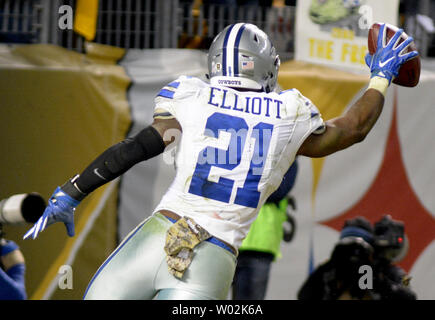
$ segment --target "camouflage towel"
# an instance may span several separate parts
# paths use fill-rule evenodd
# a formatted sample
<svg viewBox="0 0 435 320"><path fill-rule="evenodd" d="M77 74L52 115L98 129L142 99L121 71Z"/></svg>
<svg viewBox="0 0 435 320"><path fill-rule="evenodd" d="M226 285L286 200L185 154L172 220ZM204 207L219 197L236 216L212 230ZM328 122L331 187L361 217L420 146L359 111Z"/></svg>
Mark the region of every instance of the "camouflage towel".
<svg viewBox="0 0 435 320"><path fill-rule="evenodd" d="M192 218L184 217L175 223L167 230L166 241L164 249L167 255L166 259L169 272L178 278L181 278L189 266L193 258L193 249L201 242L211 237L209 233L195 222Z"/></svg>

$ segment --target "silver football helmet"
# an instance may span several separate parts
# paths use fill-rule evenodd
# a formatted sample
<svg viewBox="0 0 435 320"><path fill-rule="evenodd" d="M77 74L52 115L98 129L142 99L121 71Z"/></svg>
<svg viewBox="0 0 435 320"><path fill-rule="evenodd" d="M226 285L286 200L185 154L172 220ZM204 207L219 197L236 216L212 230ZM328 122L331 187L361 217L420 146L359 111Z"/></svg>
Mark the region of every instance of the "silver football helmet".
<svg viewBox="0 0 435 320"><path fill-rule="evenodd" d="M268 36L255 25L246 23L239 23L228 26L215 37L210 47L208 54L208 65L210 81L212 85L221 85L231 87L265 91L269 92L273 91L276 85L280 60L278 55Z"/></svg>

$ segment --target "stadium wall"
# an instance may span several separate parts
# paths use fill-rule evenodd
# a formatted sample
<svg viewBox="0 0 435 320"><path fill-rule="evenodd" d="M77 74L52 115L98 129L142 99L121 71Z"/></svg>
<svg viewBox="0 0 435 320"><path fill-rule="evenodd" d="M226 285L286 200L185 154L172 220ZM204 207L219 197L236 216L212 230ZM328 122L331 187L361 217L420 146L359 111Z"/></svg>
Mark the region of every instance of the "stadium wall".
<svg viewBox="0 0 435 320"><path fill-rule="evenodd" d="M131 123L129 106L125 94L131 81L122 67L116 65L116 61L123 56L124 50L104 47L90 47L87 56L55 46L47 45L28 45L19 47L0 47L0 118L2 122L0 129L0 147L3 152L0 162L0 198L5 198L17 193L39 192L47 201L56 187L80 171L102 151L125 137ZM49 227L35 240L22 240L23 235L31 226L5 226L6 238L18 242L26 260L26 285L29 299L81 299L87 284L98 267L116 246L117 222L117 181L102 188L85 200L78 208L75 215L75 237L68 238L64 224L57 224ZM63 273L58 270L62 265L71 265L73 289L58 289Z"/></svg>

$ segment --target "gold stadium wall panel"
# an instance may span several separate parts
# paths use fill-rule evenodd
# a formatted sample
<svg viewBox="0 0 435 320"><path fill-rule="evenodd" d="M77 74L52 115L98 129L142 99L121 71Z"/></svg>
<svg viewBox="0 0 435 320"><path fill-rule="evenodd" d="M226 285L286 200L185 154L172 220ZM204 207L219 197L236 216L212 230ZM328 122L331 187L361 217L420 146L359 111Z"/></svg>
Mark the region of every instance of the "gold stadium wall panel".
<svg viewBox="0 0 435 320"><path fill-rule="evenodd" d="M101 54L95 46L89 55L79 54L51 45L28 45L0 50L0 118L2 122L0 129L0 148L8 153L1 157L0 182L0 199L19 193L38 192L47 200L56 187L80 171L103 150L124 138L131 122L126 93L130 80L122 67L115 64L124 52L104 47ZM26 259L27 267L26 281L28 297L32 299L50 298L47 294L50 285L57 276L59 267L64 264L81 232L86 229L87 221L91 215L92 207L96 207L105 192L96 193L83 201L75 213L76 237L68 238L63 224L54 225L47 229L35 240L20 240L30 225L19 227L5 225L6 237L15 241L20 245ZM66 296L72 299L81 299L90 276L98 267L107 255L115 248L116 192L111 192L96 221L88 232L87 243L93 243L85 249L94 248L91 259L84 259L73 265L75 287ZM81 248L76 248L78 257L82 255ZM64 295L56 293L56 298Z"/></svg>

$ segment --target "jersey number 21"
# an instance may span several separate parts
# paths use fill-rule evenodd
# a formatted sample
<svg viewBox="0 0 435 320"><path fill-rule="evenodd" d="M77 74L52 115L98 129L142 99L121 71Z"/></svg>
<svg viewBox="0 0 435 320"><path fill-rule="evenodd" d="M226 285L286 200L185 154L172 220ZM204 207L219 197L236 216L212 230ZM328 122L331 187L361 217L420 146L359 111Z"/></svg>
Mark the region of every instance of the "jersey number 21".
<svg viewBox="0 0 435 320"><path fill-rule="evenodd" d="M244 119L239 117L229 115L216 112L207 119L204 135L218 139L220 131L225 131L231 134L229 146L226 150L218 149L214 147L206 147L199 154L196 166L189 189L189 193L227 203L229 204L233 190L234 180L222 177L216 182L209 181L208 179L212 166L218 167L228 170L232 170L239 166L245 147L249 127ZM252 155L250 165L243 186L237 188L234 203L247 207L257 208L260 198L260 193L258 190L258 185L260 181L269 147L273 129L273 125L266 123L260 122L254 126L250 138L256 138L255 148ZM200 161L203 159L212 159L212 161Z"/></svg>

